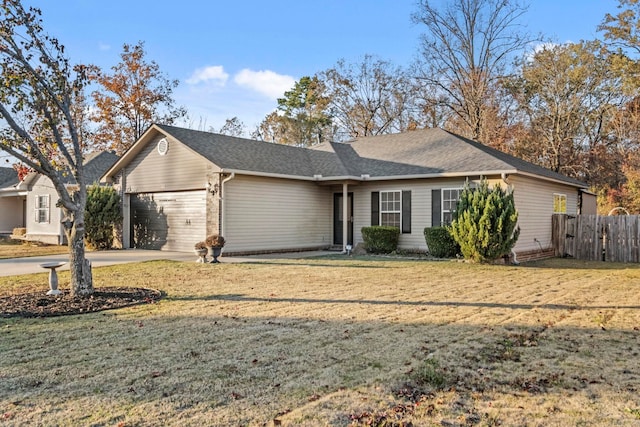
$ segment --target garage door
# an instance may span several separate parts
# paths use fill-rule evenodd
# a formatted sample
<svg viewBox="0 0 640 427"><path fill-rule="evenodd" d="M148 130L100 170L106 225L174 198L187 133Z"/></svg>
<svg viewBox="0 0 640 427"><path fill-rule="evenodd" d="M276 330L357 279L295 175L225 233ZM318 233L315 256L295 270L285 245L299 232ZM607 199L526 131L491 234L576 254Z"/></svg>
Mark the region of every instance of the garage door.
<svg viewBox="0 0 640 427"><path fill-rule="evenodd" d="M204 240L206 236L206 191L190 191L188 192L168 192L132 194L130 200L132 246L136 248L178 251L192 251L196 242Z"/></svg>

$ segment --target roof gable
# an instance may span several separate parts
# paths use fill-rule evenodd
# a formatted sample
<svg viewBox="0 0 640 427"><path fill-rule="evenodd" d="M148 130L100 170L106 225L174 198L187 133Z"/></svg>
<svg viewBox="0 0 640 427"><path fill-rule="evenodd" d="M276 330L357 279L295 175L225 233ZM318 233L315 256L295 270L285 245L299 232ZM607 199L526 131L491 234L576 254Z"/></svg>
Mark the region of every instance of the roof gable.
<svg viewBox="0 0 640 427"><path fill-rule="evenodd" d="M231 170L248 171L295 176L313 176L314 172L311 160L306 149L280 144L276 144L230 136L163 125L156 125L162 130L218 166L222 169Z"/></svg>

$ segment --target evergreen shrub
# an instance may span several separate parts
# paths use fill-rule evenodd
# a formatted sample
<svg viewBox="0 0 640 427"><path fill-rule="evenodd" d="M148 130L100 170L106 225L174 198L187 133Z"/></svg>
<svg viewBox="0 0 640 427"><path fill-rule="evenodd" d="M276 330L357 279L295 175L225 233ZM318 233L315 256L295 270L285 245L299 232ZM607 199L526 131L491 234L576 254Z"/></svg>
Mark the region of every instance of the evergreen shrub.
<svg viewBox="0 0 640 427"><path fill-rule="evenodd" d="M451 235L447 227L429 227L424 229L424 234L429 253L431 255L438 258L454 258L460 251L460 247Z"/></svg>
<svg viewBox="0 0 640 427"><path fill-rule="evenodd" d="M369 227L363 227L361 230L364 242L365 248L368 252L375 253L390 253L396 251L398 246L400 231L398 227L382 226L371 226Z"/></svg>
<svg viewBox="0 0 640 427"><path fill-rule="evenodd" d="M113 246L114 231L114 227L122 218L120 203L120 198L116 190L112 187L108 187L96 185L93 185L87 188L87 199L85 211L85 239L88 247L95 249L109 249Z"/></svg>
<svg viewBox="0 0 640 427"><path fill-rule="evenodd" d="M467 182L460 197L450 229L451 235L460 246L462 255L467 259L476 262L486 262L495 260L509 254L516 243L519 236L520 229L517 225L518 214L515 208L513 191L506 191L497 185L490 189L487 181L483 179L477 188L470 188Z"/></svg>

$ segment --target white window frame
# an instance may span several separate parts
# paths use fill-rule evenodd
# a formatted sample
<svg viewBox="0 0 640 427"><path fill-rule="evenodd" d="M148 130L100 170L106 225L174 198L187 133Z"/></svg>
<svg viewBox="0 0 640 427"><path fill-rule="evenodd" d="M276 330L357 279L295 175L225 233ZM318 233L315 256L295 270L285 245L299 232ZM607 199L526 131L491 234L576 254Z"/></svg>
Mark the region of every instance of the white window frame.
<svg viewBox="0 0 640 427"><path fill-rule="evenodd" d="M50 223L50 195L37 195L35 198L35 223Z"/></svg>
<svg viewBox="0 0 640 427"><path fill-rule="evenodd" d="M464 189L463 187L454 187L450 188L441 188L441 225L450 225L451 221L445 221L445 214L451 214L451 220L453 220L453 216L456 210L457 203L460 199L460 196ZM445 192L449 192L451 191L457 191L457 198L453 199L450 197L445 199ZM445 209L445 202L449 203L448 209ZM450 205L454 202L453 206Z"/></svg>
<svg viewBox="0 0 640 427"><path fill-rule="evenodd" d="M567 212L567 198L566 194L562 193L554 193L553 196L553 213L556 214L566 214Z"/></svg>
<svg viewBox="0 0 640 427"><path fill-rule="evenodd" d="M383 218L383 214L389 214L398 215L398 221L397 225L394 224L390 226L398 227L402 231L402 190L387 190L379 192L380 196L379 209L379 225L384 226L390 225L384 223ZM394 194L393 200L382 200L385 198L383 194L385 195ZM386 204L384 209L383 204ZM391 206L388 204L391 203ZM396 203L397 205L397 210L396 207Z"/></svg>

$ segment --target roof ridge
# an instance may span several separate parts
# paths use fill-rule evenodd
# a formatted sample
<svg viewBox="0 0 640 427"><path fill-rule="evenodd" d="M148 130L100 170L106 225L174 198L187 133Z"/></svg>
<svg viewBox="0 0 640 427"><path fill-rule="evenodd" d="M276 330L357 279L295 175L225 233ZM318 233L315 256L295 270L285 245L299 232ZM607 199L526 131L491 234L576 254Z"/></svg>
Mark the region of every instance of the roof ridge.
<svg viewBox="0 0 640 427"><path fill-rule="evenodd" d="M587 186L586 183L574 178L569 177L553 170L534 163L487 145L447 130L442 130L453 136L458 138L477 149L478 149L506 164L522 172L526 172L544 176L554 175L555 178L574 183L583 186ZM526 168L522 168L523 164Z"/></svg>

